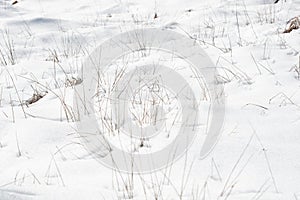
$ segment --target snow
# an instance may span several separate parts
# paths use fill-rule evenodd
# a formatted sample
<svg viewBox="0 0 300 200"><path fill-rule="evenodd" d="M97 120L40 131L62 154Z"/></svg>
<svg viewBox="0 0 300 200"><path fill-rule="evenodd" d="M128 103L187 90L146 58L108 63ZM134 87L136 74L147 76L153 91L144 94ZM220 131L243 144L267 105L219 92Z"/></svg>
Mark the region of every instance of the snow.
<svg viewBox="0 0 300 200"><path fill-rule="evenodd" d="M105 0L44 1L38 0L21 0L13 6L9 0L0 0L0 48L9 64L0 66L0 200L20 199L24 200L49 199L156 199L161 199L242 200L246 199L261 200L300 200L300 81L295 70L299 65L300 29L287 34L282 33L288 20L299 15L300 2L296 0L280 0L276 5L270 0L217 0L205 1L193 0L189 1L171 0L160 1L132 0L109 1ZM66 84L68 79L76 78L84 60L100 43L114 35L138 28L148 27L165 28L197 38L199 43L218 68L224 79L226 102L226 116L221 138L212 153L202 161L198 158L202 139L196 140L186 154L169 168L151 173L133 175L119 172L106 167L99 162L85 149L84 144L76 132L76 126L66 109L72 110L74 87ZM49 92L37 102L27 106L22 103L31 97L36 92ZM9 41L13 43L15 64L10 63L6 44ZM158 149L169 142L159 138L153 146ZM155 12L159 18L154 19Z"/></svg>

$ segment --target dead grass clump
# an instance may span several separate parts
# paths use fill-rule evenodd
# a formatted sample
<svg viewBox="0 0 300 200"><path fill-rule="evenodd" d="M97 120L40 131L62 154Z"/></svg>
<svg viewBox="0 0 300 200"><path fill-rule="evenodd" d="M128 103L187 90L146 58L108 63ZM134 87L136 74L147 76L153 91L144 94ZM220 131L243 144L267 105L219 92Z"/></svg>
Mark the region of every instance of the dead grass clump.
<svg viewBox="0 0 300 200"><path fill-rule="evenodd" d="M32 104L38 101L45 96L48 92L46 91L42 93L43 92L37 92L35 91L32 97L31 97L27 100L24 102L24 106L25 104L28 108L28 105Z"/></svg>
<svg viewBox="0 0 300 200"><path fill-rule="evenodd" d="M80 78L70 77L72 78L67 78L65 83L65 87L72 87L81 83L82 83L82 80Z"/></svg>
<svg viewBox="0 0 300 200"><path fill-rule="evenodd" d="M300 22L299 17L295 17L291 19L287 22L287 27L283 33L289 33L293 30L299 29L300 25Z"/></svg>

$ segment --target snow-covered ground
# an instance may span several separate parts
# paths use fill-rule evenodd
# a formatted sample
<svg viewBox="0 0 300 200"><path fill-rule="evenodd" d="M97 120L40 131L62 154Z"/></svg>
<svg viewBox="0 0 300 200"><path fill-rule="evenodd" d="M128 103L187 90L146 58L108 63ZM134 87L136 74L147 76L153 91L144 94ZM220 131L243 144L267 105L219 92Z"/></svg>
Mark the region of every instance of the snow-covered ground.
<svg viewBox="0 0 300 200"><path fill-rule="evenodd" d="M300 2L296 0L280 0L276 5L270 0L188 0L158 0L154 1L140 0L77 0L71 1L51 0L21 0L13 6L10 0L0 0L0 149L0 200L17 199L73 199L137 199L232 200L300 200L300 29L283 35L287 20L300 15ZM76 131L71 112L73 103L73 85L82 63L89 53L103 41L114 35L134 29L147 27L166 28L195 38L218 68L224 82L226 101L226 115L222 136L213 152L202 161L197 156L200 143L196 140L187 154L169 168L149 174L135 175L123 173L107 168L95 160L86 150ZM37 93L45 97L32 104L26 106L25 101Z"/></svg>

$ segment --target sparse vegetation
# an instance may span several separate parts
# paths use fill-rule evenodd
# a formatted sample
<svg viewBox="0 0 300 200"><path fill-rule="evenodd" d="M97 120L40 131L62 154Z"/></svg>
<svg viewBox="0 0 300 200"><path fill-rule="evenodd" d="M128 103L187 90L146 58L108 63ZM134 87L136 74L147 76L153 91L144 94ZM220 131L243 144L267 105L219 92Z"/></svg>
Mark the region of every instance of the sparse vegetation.
<svg viewBox="0 0 300 200"><path fill-rule="evenodd" d="M114 2L82 1L78 2L50 1L0 1L0 90L0 199L38 198L73 199L163 200L167 199L190 200L238 200L289 199L300 200L299 186L299 117L300 101L299 82L300 78L299 33L300 23L297 9L300 5L297 1L231 1L197 1L181 3L172 1L118 1ZM211 88L207 88L202 75L185 70L191 63L181 62L185 58L172 52L151 57L143 37L138 39L140 51L130 53L114 60L103 71L97 70L94 77L97 83L93 103L84 98L79 100L85 106L93 106L99 131L78 134L74 123L82 119L73 104L73 100L79 86L84 83L80 69L93 50L99 43L116 34L136 28L144 29L158 27L181 33L203 48L210 57L219 73L214 83L225 85L225 95L227 99L227 118L223 127L223 135L213 152L201 160L199 155L211 118L210 114ZM153 63L174 69L178 74L182 73L198 94L192 108L199 106L200 119L194 124L188 124L184 129L193 126L198 130L196 139L189 149L176 161L173 151L167 159L167 165L150 173L129 171L123 172L119 166L111 169L96 163L94 157L114 156L111 146L116 146L120 151L143 155L152 152L157 152L175 140L181 118L179 96L163 86L162 75L155 77L139 75L138 86L135 90L122 81L126 74L141 66ZM132 122L125 131L123 117L113 112L118 99L114 94L117 89L131 95L128 99L121 99L123 103L128 103L128 114ZM87 151L86 141L90 134L105 138L106 154L99 153L98 149ZM132 134L133 127L148 128L162 122L158 130L164 134L145 137L142 130L139 138ZM131 156L129 170L138 162ZM285 16L296 16L288 21L284 29ZM165 42L170 46L174 45L173 40ZM153 161L161 159L154 154ZM204 70L207 65L198 63ZM100 62L94 63L95 67L101 66ZM133 43L138 38L131 38ZM117 42L111 45L121 45Z"/></svg>

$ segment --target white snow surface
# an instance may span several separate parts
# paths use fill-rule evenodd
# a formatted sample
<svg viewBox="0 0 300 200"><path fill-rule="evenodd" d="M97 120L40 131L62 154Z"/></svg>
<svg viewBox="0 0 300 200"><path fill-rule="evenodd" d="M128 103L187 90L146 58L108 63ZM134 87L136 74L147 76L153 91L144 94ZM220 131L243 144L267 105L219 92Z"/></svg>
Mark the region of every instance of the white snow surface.
<svg viewBox="0 0 300 200"><path fill-rule="evenodd" d="M300 56L300 29L283 35L287 20L300 15L300 0L280 0L276 5L270 0L188 0L155 0L75 0L71 1L59 0L19 0L17 4L11 5L12 1L0 0L0 49L7 64L2 63L0 67L0 200L33 200L132 199L235 200L300 200L300 77ZM70 117L65 115L65 106L71 110L73 103L73 87L66 85L66 80L76 77L82 63L89 53L103 41L116 34L135 29L148 27L165 28L194 37L216 65L224 79L226 102L226 117L221 138L211 154L201 161L198 156L201 143L196 140L185 156L168 168L148 174L131 175L107 168L93 158L85 148L76 131L75 124ZM46 94L43 98L31 105L19 105L34 95L35 90ZM8 42L13 44L14 64L9 59Z"/></svg>

